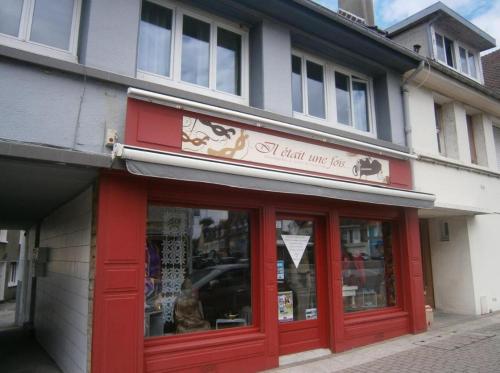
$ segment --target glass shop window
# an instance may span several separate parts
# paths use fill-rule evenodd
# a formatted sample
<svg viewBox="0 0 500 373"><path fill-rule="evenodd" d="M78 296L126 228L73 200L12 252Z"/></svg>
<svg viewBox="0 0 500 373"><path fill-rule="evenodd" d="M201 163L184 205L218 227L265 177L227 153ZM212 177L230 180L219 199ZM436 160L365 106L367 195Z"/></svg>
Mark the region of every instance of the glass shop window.
<svg viewBox="0 0 500 373"><path fill-rule="evenodd" d="M341 233L342 266L343 280L343 299L345 312L350 312L381 308L396 305L396 290L395 269L392 242L392 225L388 222L343 218L340 225Z"/></svg>
<svg viewBox="0 0 500 373"><path fill-rule="evenodd" d="M242 211L168 207L156 205L149 205L148 212L146 241L145 284L145 336L172 335L252 325L251 291L250 217L248 212Z"/></svg>

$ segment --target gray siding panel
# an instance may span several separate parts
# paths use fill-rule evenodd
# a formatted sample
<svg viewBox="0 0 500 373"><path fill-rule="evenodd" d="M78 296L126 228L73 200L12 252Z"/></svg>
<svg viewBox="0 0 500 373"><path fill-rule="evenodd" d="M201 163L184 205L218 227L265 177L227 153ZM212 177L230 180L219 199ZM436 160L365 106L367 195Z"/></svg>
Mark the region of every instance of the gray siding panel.
<svg viewBox="0 0 500 373"><path fill-rule="evenodd" d="M86 48L82 55L81 62L86 65L112 71L115 73L130 76L135 76L136 70L136 60L141 1L137 0L91 0L88 9L89 15L88 28L81 31L85 34L84 39Z"/></svg>

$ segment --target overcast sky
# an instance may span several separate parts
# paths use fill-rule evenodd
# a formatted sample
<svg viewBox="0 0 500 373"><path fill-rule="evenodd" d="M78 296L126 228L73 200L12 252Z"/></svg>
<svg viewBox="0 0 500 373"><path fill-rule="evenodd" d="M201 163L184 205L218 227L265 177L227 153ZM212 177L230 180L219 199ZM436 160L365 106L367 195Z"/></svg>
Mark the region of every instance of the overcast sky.
<svg viewBox="0 0 500 373"><path fill-rule="evenodd" d="M442 2L455 11L492 36L497 40L497 46L500 42L500 0L442 0ZM375 19L376 23L380 28L384 29L431 5L437 0L374 0L375 6ZM314 0L319 3L334 10L338 8L338 0Z"/></svg>

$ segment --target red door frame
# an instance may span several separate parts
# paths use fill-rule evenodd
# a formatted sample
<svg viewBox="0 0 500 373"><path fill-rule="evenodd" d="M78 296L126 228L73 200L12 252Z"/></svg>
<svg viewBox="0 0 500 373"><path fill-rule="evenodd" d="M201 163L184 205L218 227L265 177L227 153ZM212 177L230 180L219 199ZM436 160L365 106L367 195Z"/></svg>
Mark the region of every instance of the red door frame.
<svg viewBox="0 0 500 373"><path fill-rule="evenodd" d="M314 222L315 247L316 275L316 295L317 301L318 319L314 320L309 320L297 321L286 323L279 323L280 355L282 355L309 350L317 348L329 347L328 340L328 304L327 279L328 263L326 259L326 240L325 223L326 217L323 215L308 215L301 213L295 214L288 212L284 213L278 212L275 217L275 222L282 219L311 220ZM284 339L288 341L285 344Z"/></svg>
<svg viewBox="0 0 500 373"><path fill-rule="evenodd" d="M92 342L92 372L155 372L166 371L189 372L252 372L278 366L279 350L277 302L275 228L276 211L296 213L302 215L321 215L325 217L326 275L325 297L330 321L325 329L329 347L337 352L410 332L416 333L425 330L425 319L419 237L418 215L416 209L389 207L329 200L311 197L248 191L220 186L134 177L121 172L103 172L100 179L97 224L97 240ZM253 210L257 234L251 237L261 249L255 251L258 264L253 274L256 291L252 300L257 321L253 327L209 333L188 335L170 339L166 337L144 339L144 246L147 208L148 201L163 201L169 204L240 208ZM344 315L342 297L342 265L340 255L339 216L376 218L391 220L399 227L400 273L401 304L397 308L363 312L356 315Z"/></svg>

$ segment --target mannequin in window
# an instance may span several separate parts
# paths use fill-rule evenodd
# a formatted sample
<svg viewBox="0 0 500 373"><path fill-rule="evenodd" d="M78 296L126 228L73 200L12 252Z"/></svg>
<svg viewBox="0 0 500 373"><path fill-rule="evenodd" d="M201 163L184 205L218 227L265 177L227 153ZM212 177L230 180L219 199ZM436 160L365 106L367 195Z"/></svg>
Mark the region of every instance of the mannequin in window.
<svg viewBox="0 0 500 373"><path fill-rule="evenodd" d="M197 331L208 330L212 329L209 322L203 319L200 303L195 295L193 294L192 283L190 279L186 278L183 283L181 289L181 293L177 299L175 307L175 315L176 333L185 333Z"/></svg>

